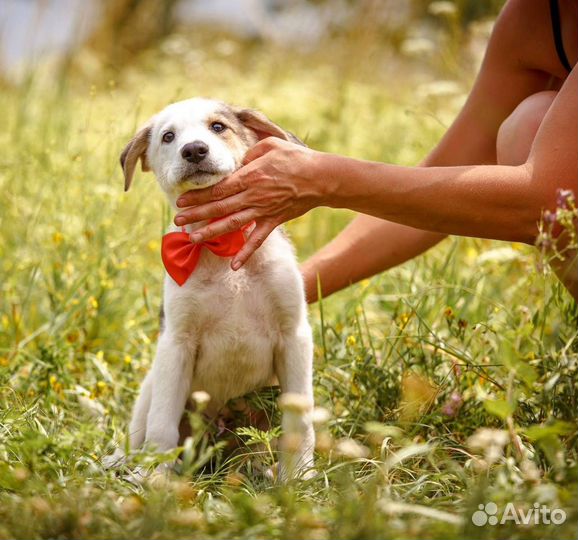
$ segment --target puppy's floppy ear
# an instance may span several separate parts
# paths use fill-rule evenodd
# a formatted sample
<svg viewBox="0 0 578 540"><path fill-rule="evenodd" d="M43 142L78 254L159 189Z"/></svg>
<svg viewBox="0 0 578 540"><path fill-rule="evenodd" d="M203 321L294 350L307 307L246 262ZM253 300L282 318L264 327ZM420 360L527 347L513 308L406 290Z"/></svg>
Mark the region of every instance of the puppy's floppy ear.
<svg viewBox="0 0 578 540"><path fill-rule="evenodd" d="M125 182L124 187L125 193L130 187L137 163L140 157L142 170L146 171L150 170L147 160L146 155L150 139L151 131L151 126L147 125L140 130L127 145L121 154L120 159L120 163L123 170Z"/></svg>
<svg viewBox="0 0 578 540"><path fill-rule="evenodd" d="M235 111L235 115L244 126L254 132L259 140L272 136L295 143L306 146L302 141L290 132L283 129L279 126L271 121L267 116L259 111L250 109L240 109Z"/></svg>

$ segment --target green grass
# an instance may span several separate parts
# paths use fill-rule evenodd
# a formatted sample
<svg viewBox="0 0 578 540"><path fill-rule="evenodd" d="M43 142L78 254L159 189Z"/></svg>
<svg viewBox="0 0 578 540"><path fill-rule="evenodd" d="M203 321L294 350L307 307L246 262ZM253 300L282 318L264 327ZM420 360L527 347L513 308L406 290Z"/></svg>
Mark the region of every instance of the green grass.
<svg viewBox="0 0 578 540"><path fill-rule="evenodd" d="M258 474L248 454L220 462L211 473L202 469L202 457L187 447L179 475L136 486L102 467L102 457L124 442L132 402L154 354L161 294L160 236L170 216L152 176L138 175L133 191L124 195L117 156L138 125L169 101L202 94L261 109L317 149L403 164L415 164L432 148L455 113L461 97L424 99L410 68L395 81L376 72L372 76L258 48L240 52L234 62L210 49L202 63L192 57L171 57L155 52L121 74L105 75L88 61L56 89L41 74L18 88L3 88L0 101L0 229L0 538L305 538L576 538L578 367L575 307L553 277L538 271L534 250L526 246L453 238L418 259L332 297L309 311L315 334L315 392L317 404L330 411L331 419L320 431L316 479L277 487ZM536 502L568 512L563 526L473 526L469 517L479 504L494 501L502 508L510 501L527 510ZM350 213L319 209L287 225L302 259L334 236L351 217ZM510 439L494 463L483 462L484 450L468 439L481 428L505 430ZM365 457L339 456L339 439L352 439L365 446ZM275 457L265 451L260 460L270 465ZM248 442L268 438L267 434L252 433Z"/></svg>

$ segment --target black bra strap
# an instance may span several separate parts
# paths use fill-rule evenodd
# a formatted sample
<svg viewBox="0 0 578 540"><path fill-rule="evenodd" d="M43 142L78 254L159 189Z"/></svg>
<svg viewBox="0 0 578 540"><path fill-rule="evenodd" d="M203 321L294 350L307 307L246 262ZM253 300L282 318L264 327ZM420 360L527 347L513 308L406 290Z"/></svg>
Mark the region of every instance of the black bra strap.
<svg viewBox="0 0 578 540"><path fill-rule="evenodd" d="M571 67L565 52L562 39L561 24L558 0L550 0L550 11L555 47L559 58L562 64L568 72L572 71L572 67Z"/></svg>

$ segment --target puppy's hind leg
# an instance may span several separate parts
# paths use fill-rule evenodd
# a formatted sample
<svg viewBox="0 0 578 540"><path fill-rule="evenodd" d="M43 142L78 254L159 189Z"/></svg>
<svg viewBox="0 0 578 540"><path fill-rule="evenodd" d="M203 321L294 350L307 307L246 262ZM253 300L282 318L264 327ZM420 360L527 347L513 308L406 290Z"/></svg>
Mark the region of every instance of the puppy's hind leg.
<svg viewBox="0 0 578 540"><path fill-rule="evenodd" d="M282 392L301 395L302 399L293 412L293 404L287 403L287 410L283 413L282 426L285 438L280 458L279 479L286 480L295 476L310 477L313 473L313 454L315 438L311 415L313 404L312 373L313 346L310 326L305 318L294 331L284 333L276 352L275 361L276 373L280 383Z"/></svg>

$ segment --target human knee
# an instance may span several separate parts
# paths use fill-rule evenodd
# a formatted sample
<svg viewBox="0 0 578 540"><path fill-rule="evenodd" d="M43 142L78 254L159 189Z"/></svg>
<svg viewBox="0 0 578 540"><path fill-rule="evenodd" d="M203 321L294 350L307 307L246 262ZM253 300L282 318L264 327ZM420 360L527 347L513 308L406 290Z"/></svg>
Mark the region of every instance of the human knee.
<svg viewBox="0 0 578 540"><path fill-rule="evenodd" d="M497 163L503 165L519 165L526 162L533 142L540 125L545 115L557 94L555 91L544 91L532 95L522 101L510 115L504 120L499 129L497 139Z"/></svg>

